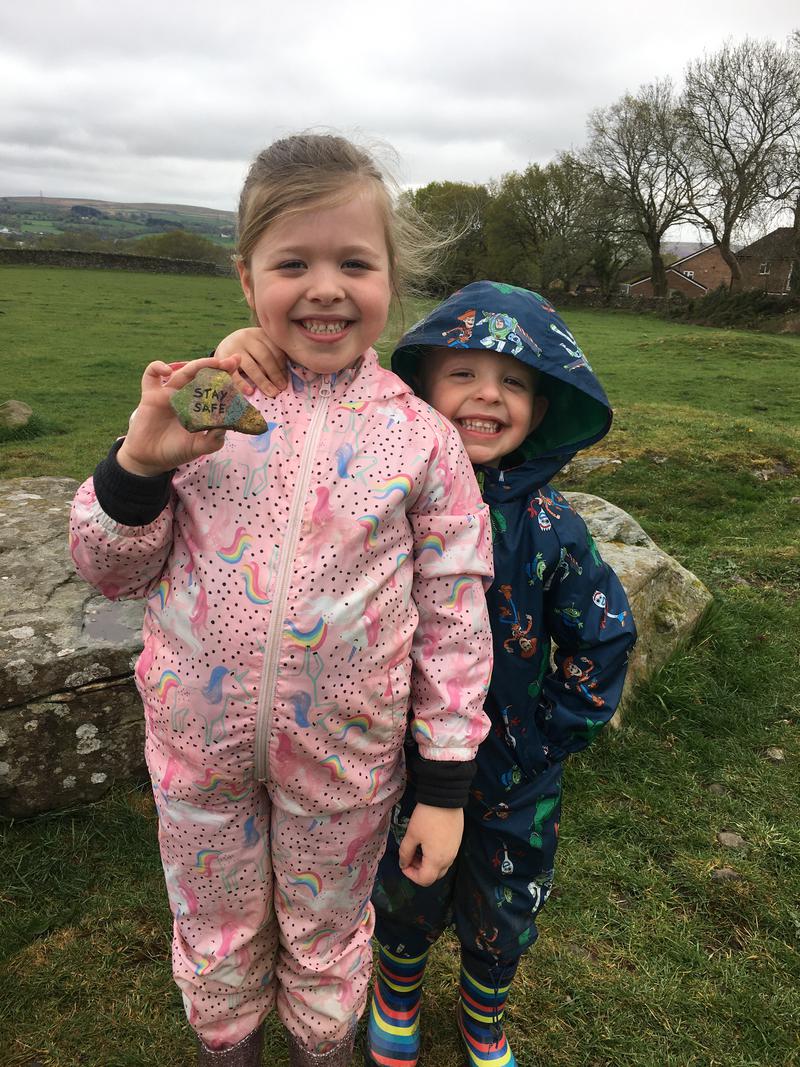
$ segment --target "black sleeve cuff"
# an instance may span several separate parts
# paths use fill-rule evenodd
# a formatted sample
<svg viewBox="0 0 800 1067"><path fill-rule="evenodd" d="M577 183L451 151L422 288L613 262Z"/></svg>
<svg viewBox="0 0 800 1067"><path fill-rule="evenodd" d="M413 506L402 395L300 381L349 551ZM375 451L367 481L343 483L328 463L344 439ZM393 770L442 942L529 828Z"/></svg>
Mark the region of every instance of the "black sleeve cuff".
<svg viewBox="0 0 800 1067"><path fill-rule="evenodd" d="M444 808L462 808L466 806L469 795L469 789L477 769L476 761L458 762L427 760L415 753L409 760L409 776L416 786L416 802Z"/></svg>
<svg viewBox="0 0 800 1067"><path fill-rule="evenodd" d="M94 473L93 481L96 497L103 511L116 522L128 526L143 526L153 521L164 509L169 501L173 471L151 477L138 476L124 469L118 462L116 457L124 438L115 442L106 458L99 463Z"/></svg>

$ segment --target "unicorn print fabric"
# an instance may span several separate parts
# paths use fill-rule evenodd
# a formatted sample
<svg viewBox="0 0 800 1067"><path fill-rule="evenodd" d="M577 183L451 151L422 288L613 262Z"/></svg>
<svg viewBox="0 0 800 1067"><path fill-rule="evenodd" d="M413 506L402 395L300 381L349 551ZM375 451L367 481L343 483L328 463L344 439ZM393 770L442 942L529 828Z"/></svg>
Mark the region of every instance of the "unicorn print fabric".
<svg viewBox="0 0 800 1067"><path fill-rule="evenodd" d="M424 759L432 761L470 761L489 726L482 709L492 665L484 590L493 573L489 517L458 434L368 351L352 368L324 377L290 365L291 386L274 399L252 398L268 423L266 433L252 438L230 433L222 450L178 468L164 509L140 526L122 525L102 510L92 478L80 488L73 506L71 550L80 573L109 597L147 597L143 648L135 673L146 715L146 754L159 816L159 840L174 920L174 967L191 1024L209 1045L232 1044L251 1033L275 1002L282 1021L302 1043L324 1053L359 1016L365 1001L373 917L369 896L394 805L404 786L402 745L411 706L411 729Z"/></svg>

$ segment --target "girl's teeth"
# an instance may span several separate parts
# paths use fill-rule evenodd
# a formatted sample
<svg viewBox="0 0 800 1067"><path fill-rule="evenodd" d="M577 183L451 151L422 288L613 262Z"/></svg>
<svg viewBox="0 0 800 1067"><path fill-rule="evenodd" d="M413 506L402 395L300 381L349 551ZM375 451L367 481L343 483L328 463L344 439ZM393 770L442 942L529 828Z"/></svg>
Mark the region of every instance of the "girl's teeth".
<svg viewBox="0 0 800 1067"><path fill-rule="evenodd" d="M488 421L469 419L460 420L465 429L485 433L493 433L498 432L500 427L498 422L493 421Z"/></svg>
<svg viewBox="0 0 800 1067"><path fill-rule="evenodd" d="M335 334L343 332L347 325L347 321L335 322L319 322L305 319L302 323L303 327L310 332L317 334Z"/></svg>

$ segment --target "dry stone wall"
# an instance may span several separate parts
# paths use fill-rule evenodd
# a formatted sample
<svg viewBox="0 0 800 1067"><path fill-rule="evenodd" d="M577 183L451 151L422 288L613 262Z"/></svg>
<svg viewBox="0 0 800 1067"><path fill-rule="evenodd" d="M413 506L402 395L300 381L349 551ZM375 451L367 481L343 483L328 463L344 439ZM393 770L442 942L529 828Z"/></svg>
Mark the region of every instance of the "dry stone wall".
<svg viewBox="0 0 800 1067"><path fill-rule="evenodd" d="M19 266L24 265L129 271L191 275L214 275L233 277L233 268L226 268L210 262L99 252L71 250L23 249L0 248L0 265Z"/></svg>

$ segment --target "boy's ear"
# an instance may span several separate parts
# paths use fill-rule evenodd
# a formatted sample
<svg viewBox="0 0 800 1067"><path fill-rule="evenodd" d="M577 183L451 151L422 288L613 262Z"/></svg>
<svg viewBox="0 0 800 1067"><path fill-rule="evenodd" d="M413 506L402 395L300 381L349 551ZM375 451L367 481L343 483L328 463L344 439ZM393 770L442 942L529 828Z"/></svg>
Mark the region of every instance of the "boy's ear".
<svg viewBox="0 0 800 1067"><path fill-rule="evenodd" d="M533 407L529 432L533 432L541 423L545 416L549 406L549 398L538 393L534 398Z"/></svg>
<svg viewBox="0 0 800 1067"><path fill-rule="evenodd" d="M237 260L236 265L239 276L240 283L246 300L252 311L253 308L253 291L250 273L245 263L241 260Z"/></svg>

